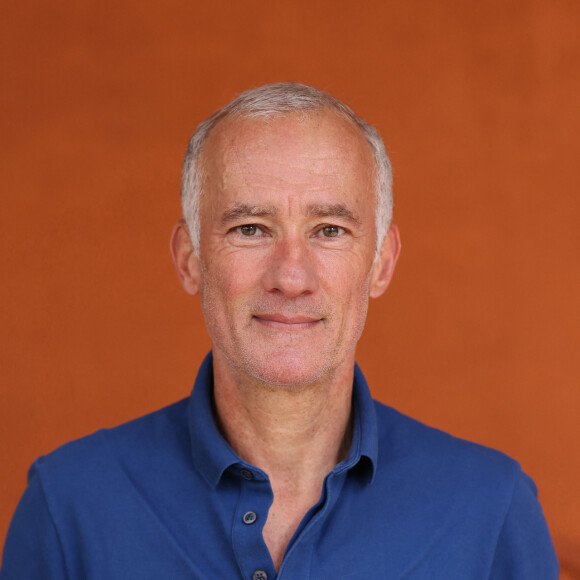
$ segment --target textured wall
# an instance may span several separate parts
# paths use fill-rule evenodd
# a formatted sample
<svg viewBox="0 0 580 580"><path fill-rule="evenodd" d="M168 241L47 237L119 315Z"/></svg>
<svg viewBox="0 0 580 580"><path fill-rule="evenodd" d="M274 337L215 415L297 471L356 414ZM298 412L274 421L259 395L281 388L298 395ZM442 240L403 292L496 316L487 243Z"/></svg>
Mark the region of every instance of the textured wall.
<svg viewBox="0 0 580 580"><path fill-rule="evenodd" d="M535 479L565 570L571 579L580 551L579 506L580 373L577 352L580 342L579 185L580 3L570 0L354 2L309 0L223 2L125 0L5 2L0 33L2 67L0 251L2 255L0 294L0 542L25 482L27 468L33 459L70 439L135 417L187 395L199 364L208 347L197 299L188 299L175 278L168 251L168 234L179 213L178 194L181 154L194 125L243 89L274 80L296 80L318 85L345 100L382 131L395 166L396 216L403 239L403 251L391 290L371 306L369 324L358 355L376 397L428 423L507 452Z"/></svg>

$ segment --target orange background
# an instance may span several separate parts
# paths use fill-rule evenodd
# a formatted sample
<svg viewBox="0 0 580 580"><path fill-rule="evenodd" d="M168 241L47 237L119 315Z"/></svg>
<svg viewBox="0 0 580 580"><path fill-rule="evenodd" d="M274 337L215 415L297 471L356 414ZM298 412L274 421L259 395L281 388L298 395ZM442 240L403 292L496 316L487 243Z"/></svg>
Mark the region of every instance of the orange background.
<svg viewBox="0 0 580 580"><path fill-rule="evenodd" d="M468 1L464 0L346 2L342 0L209 2L187 0L9 1L4 3L0 35L2 66L0 101L2 128L0 231L2 266L0 329L0 543L26 480L26 469L37 456L100 427L118 424L187 395L208 345L198 303L181 290L170 262L167 237L179 213L178 190L183 149L196 124L240 91L269 81L294 80L314 84L342 98L383 133L395 167L396 220L402 232L403 253L390 291L373 305L358 357L376 397L434 426L500 449L517 458L535 480L567 576L579 565L580 385L579 363L580 149L580 4L575 0Z"/></svg>

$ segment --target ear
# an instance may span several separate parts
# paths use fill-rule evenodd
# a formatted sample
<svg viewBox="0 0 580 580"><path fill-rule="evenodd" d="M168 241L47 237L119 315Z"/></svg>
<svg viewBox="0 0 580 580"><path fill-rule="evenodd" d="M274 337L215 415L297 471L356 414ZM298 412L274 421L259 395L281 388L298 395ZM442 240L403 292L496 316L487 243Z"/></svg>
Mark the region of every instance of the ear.
<svg viewBox="0 0 580 580"><path fill-rule="evenodd" d="M182 218L176 224L173 229L170 240L170 249L177 275L183 287L188 294L195 295L199 292L201 280L201 271L199 261L195 254L186 223Z"/></svg>
<svg viewBox="0 0 580 580"><path fill-rule="evenodd" d="M396 225L391 225L385 237L379 253L372 267L369 289L369 297L376 298L383 294L387 288L392 278L401 247L399 232Z"/></svg>

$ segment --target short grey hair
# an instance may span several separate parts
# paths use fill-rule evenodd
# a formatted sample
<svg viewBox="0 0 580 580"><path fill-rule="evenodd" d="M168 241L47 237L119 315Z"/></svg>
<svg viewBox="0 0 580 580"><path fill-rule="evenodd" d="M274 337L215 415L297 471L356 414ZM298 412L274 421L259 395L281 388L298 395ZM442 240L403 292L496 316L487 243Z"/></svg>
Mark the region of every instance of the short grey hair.
<svg viewBox="0 0 580 580"><path fill-rule="evenodd" d="M354 113L352 109L329 94L314 87L298 83L283 82L266 85L245 91L224 107L199 124L189 142L186 152L183 168L181 191L182 210L196 255L199 256L201 228L200 221L200 204L204 179L204 169L201 162L203 147L211 131L220 121L230 117L245 118L255 118L270 117L298 112L305 114L329 110L357 126L371 147L375 162L375 184L377 198L376 217L376 243L377 255L391 222L393 206L392 183L392 168L382 140L377 130Z"/></svg>

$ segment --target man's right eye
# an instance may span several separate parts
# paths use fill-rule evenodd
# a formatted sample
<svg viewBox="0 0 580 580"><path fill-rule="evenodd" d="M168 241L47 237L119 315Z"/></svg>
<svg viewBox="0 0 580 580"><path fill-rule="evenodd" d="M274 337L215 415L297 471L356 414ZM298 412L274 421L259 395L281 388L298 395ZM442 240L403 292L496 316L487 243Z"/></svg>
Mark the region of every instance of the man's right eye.
<svg viewBox="0 0 580 580"><path fill-rule="evenodd" d="M258 229L259 228L255 225L243 225L238 228L240 233L245 236L253 236L257 233Z"/></svg>

